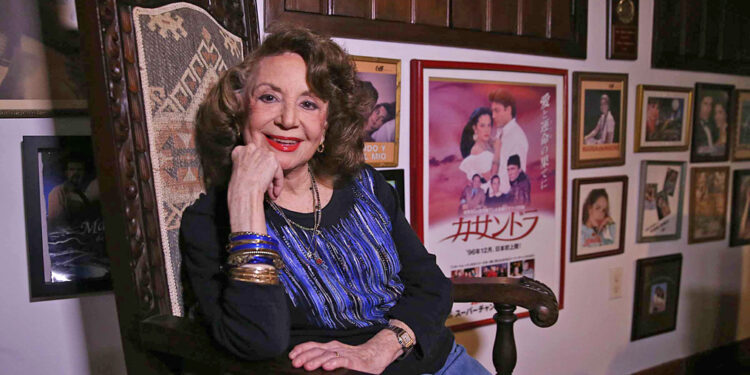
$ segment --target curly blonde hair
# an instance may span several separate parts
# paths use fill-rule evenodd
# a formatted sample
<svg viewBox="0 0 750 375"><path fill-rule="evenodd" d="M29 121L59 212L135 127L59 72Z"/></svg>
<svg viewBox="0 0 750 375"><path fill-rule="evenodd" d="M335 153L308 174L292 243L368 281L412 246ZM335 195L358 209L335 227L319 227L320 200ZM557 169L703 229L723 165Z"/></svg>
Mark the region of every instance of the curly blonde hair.
<svg viewBox="0 0 750 375"><path fill-rule="evenodd" d="M241 63L225 71L199 107L196 120L196 142L207 186L227 186L232 170L231 152L235 146L243 144L241 131L248 118L246 91L255 69L263 58L279 55L288 52L298 54L305 61L307 69L307 84L315 95L329 103L327 118L328 127L325 135L324 152L315 154L310 162L315 175L331 176L337 184L348 180L357 173L363 164L364 132L365 115L373 106L372 100L356 76L355 66L347 53L329 38L298 26L276 25L261 45Z"/></svg>

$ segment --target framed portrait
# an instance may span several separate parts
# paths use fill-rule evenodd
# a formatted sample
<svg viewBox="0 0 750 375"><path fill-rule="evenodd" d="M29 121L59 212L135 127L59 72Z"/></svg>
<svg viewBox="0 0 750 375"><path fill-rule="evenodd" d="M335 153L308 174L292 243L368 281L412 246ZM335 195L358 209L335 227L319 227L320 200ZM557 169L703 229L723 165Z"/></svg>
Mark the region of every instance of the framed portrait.
<svg viewBox="0 0 750 375"><path fill-rule="evenodd" d="M649 242L679 239L681 235L681 229L685 166L685 162L663 161L642 161L640 178L638 210L638 225L636 233L637 242Z"/></svg>
<svg viewBox="0 0 750 375"><path fill-rule="evenodd" d="M750 244L750 169L734 170L731 209L730 240L730 246L738 246Z"/></svg>
<svg viewBox="0 0 750 375"><path fill-rule="evenodd" d="M644 85L638 85L637 92L636 122L634 152L655 152L684 151L688 150L690 141L693 100L693 88Z"/></svg>
<svg viewBox="0 0 750 375"><path fill-rule="evenodd" d="M573 194L571 244L571 251L570 262L624 253L624 240L626 217L628 176L622 176L574 179L573 184Z"/></svg>
<svg viewBox="0 0 750 375"><path fill-rule="evenodd" d="M74 296L79 294L111 290L110 265L105 249L103 220L100 206L98 182L94 169L91 138L87 136L25 136L22 143L23 177L30 286L30 299L33 301Z"/></svg>
<svg viewBox="0 0 750 375"><path fill-rule="evenodd" d="M732 155L732 159L737 161L750 160L750 90L736 90L735 95L735 102L736 114L733 122L735 126L734 137L734 146Z"/></svg>
<svg viewBox="0 0 750 375"><path fill-rule="evenodd" d="M375 104L372 110L366 118L365 129L365 162L375 167L394 167L398 165L400 106L400 87L401 82L400 71L400 60L357 56L352 56L357 69L357 77L363 82L365 90L369 92Z"/></svg>
<svg viewBox="0 0 750 375"><path fill-rule="evenodd" d="M624 74L581 72L573 72L573 109L572 148L572 169L582 168L621 165L625 165L626 126L628 75Z"/></svg>
<svg viewBox="0 0 750 375"><path fill-rule="evenodd" d="M726 211L728 194L729 174L729 167L706 167L704 168L691 168L691 182L689 216L688 237L688 243L698 243L725 239L726 234Z"/></svg>
<svg viewBox="0 0 750 375"><path fill-rule="evenodd" d="M399 202L402 212L405 212L405 203L406 195L405 197L404 176L404 169L391 169L389 170L379 170L389 184L395 189L398 194Z"/></svg>
<svg viewBox="0 0 750 375"><path fill-rule="evenodd" d="M412 60L411 189L411 224L428 249L436 255L438 264L447 276L505 275L509 277L532 276L551 287L563 307L563 274L565 251L566 143L567 70L496 64ZM455 304L446 324L456 330L492 323L493 304Z"/></svg>
<svg viewBox="0 0 750 375"><path fill-rule="evenodd" d="M5 3L0 20L0 98L0 117L42 117L58 115L86 114L88 93L84 71L74 0L47 1L37 0L13 0Z"/></svg>
<svg viewBox="0 0 750 375"><path fill-rule="evenodd" d="M732 132L730 128L732 109L732 94L734 85L722 85L703 83L695 83L695 102L691 154L691 162L711 162L728 160L730 140Z"/></svg>
<svg viewBox="0 0 750 375"><path fill-rule="evenodd" d="M669 255L636 260L636 277L631 342L636 340L674 330L676 326L677 312L680 289L682 254Z"/></svg>

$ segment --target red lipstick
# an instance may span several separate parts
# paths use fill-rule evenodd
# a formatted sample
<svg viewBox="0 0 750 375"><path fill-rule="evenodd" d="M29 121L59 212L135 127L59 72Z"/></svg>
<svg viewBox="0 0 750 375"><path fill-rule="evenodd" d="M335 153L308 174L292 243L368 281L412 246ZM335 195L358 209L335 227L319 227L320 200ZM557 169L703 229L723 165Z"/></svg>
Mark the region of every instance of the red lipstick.
<svg viewBox="0 0 750 375"><path fill-rule="evenodd" d="M274 136L266 135L266 139L271 146L276 149L283 152L292 152L296 150L300 145L302 140L298 138L290 137Z"/></svg>

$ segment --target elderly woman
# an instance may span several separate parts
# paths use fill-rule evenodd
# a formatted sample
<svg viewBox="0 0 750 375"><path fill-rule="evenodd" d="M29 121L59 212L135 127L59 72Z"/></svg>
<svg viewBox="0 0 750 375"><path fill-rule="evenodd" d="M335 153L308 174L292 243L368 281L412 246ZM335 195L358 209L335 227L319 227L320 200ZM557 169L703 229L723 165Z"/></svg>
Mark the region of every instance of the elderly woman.
<svg viewBox="0 0 750 375"><path fill-rule="evenodd" d="M348 55L332 41L303 29L286 27L273 32L243 63L228 70L208 95L198 113L197 142L209 191L183 212L181 241L186 272L198 302L198 307L214 338L229 351L248 360L276 357L287 351L293 365L307 370L345 368L371 373L423 374L488 373L456 343L444 323L451 307L450 284L410 227L398 206L396 193L378 172L362 163L364 113L373 105L364 95Z"/></svg>

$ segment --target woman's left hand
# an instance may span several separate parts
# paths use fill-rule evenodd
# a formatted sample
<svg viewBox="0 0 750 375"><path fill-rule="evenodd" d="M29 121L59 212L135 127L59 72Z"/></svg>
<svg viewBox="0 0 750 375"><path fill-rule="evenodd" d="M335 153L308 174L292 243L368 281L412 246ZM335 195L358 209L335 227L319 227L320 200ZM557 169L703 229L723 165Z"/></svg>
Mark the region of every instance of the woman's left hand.
<svg viewBox="0 0 750 375"><path fill-rule="evenodd" d="M305 370L310 371L320 368L329 371L339 368L345 368L373 374L380 374L401 354L401 348L392 332L388 331L382 331L364 344L353 346L336 341L326 343L308 342L295 346L289 355L295 368L304 366Z"/></svg>

